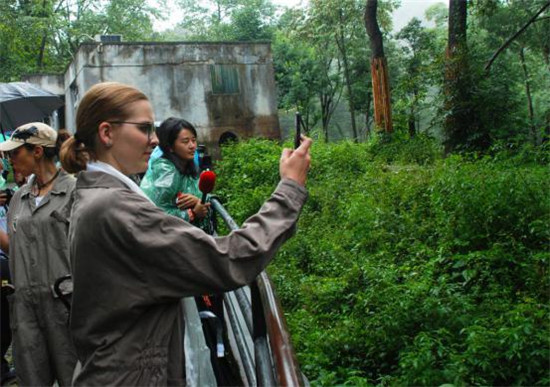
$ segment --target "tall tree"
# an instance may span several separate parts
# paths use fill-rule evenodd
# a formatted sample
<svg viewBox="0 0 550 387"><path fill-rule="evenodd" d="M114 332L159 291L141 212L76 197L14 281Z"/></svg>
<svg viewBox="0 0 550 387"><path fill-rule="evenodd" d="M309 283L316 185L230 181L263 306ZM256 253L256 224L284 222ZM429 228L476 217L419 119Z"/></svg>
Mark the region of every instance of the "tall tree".
<svg viewBox="0 0 550 387"><path fill-rule="evenodd" d="M361 103L356 96L356 84L358 79L353 70L363 54L358 48L363 39L360 15L361 9L361 2L357 0L311 0L309 25L315 30L314 39L331 39L336 49L334 58L340 69L345 87L350 116L350 121L352 136L356 142L360 138L356 120L356 113L360 108Z"/></svg>
<svg viewBox="0 0 550 387"><path fill-rule="evenodd" d="M80 0L75 2L68 0L52 0L30 1L5 0L0 2L0 63L0 79L4 81L18 81L23 74L39 72L62 72L70 61L82 41L91 39L94 35L107 33L122 34L128 40L148 40L152 35L152 18L159 14L154 7L140 0L119 0L111 2L98 2L94 0Z"/></svg>
<svg viewBox="0 0 550 387"><path fill-rule="evenodd" d="M370 40L371 51L372 55L371 60L371 72L374 106L374 116L376 127L388 133L393 132L393 126L391 114L391 102L390 95L389 78L387 62L384 53L382 35L379 26L377 16L378 0L367 0L364 15L364 21L366 30Z"/></svg>
<svg viewBox="0 0 550 387"><path fill-rule="evenodd" d="M187 17L178 25L178 30L184 30L186 38L198 40L215 41L225 40L230 41L270 40L273 36L272 26L275 22L274 14L277 8L268 0L207 0L200 2L192 0L178 0L178 4Z"/></svg>
<svg viewBox="0 0 550 387"><path fill-rule="evenodd" d="M422 26L420 19L414 17L395 37L400 40L402 56L400 58L401 70L397 77L397 83L394 87L393 94L396 101L394 105L394 123L405 121L410 137L415 136L418 130L418 124L420 120L420 112L427 107L426 99L430 88L434 86L434 72L433 67L439 52L443 52L444 47L439 44L436 31Z"/></svg>
<svg viewBox="0 0 550 387"><path fill-rule="evenodd" d="M497 36L507 38L493 54L484 67L488 76L492 65L498 63L497 58L505 53L509 47L517 50L519 63L515 62L521 69L525 93L525 101L527 105L528 126L529 132L528 136L533 143L537 144L542 140L541 135L538 131L539 127L544 126L545 116L550 118L550 108L538 91L540 87L548 89L548 83L543 81L546 72L541 72L540 59L548 66L549 60L550 40L548 36L550 29L550 16L545 16L544 12L550 9L550 0L538 0L529 3L521 2L512 2L492 10L491 19L495 18L495 15L505 15L506 23L497 30ZM530 69L528 55L532 58L540 58L535 64L535 68ZM537 99L541 108L535 108ZM546 125L550 130L550 122L546 121ZM533 82L532 80L537 78L537 72L539 81ZM509 31L515 31L508 38Z"/></svg>
<svg viewBox="0 0 550 387"><path fill-rule="evenodd" d="M275 74L278 87L279 97L279 106L284 109L295 110L301 112L306 134L319 120L319 109L317 104L315 98L319 91L319 80L321 77L318 72L318 67L316 61L316 57L315 48L303 40L297 39L295 35L287 36L281 30L276 36L273 48Z"/></svg>
<svg viewBox="0 0 550 387"><path fill-rule="evenodd" d="M472 87L470 80L468 61L467 34L467 0L450 0L449 4L448 33L448 43L446 53L445 84L445 106L446 112L444 145L446 154L463 147L474 148L486 148L489 143L488 137L480 131L471 97Z"/></svg>
<svg viewBox="0 0 550 387"><path fill-rule="evenodd" d="M311 59L310 67L307 72L313 72L315 79L314 85L317 102L314 106L319 112L314 116L317 121L320 118L323 133L325 141L328 142L330 138L330 125L332 117L343 93L343 79L342 62L340 58L340 51L336 44L332 30L330 32L319 23L320 10L316 8L305 18L302 14L299 18L301 25L288 25L286 29L290 35L294 36L294 40L302 42L310 47Z"/></svg>

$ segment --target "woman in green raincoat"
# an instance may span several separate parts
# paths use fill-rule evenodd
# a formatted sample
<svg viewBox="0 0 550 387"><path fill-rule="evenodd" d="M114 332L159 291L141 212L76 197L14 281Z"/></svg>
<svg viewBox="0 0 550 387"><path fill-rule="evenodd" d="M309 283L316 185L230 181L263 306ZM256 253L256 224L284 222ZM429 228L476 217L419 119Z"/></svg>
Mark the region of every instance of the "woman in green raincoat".
<svg viewBox="0 0 550 387"><path fill-rule="evenodd" d="M198 168L194 161L197 144L197 133L193 125L184 119L171 117L163 121L156 131L159 143L149 162L149 167L141 183L141 188L150 199L154 203L166 213L182 218L193 225L212 235L213 231L210 221L209 203L201 203L202 194L198 186ZM207 351L198 310L208 310L223 318L223 297L214 295L206 295L195 298L197 305L189 298L185 300L183 305L186 317L186 332L195 337L196 353ZM221 376L217 369L215 352L212 352L211 359L216 375ZM211 336L216 337L216 331L214 327L210 332ZM228 384L219 379L220 384ZM203 298L209 299L207 304Z"/></svg>
<svg viewBox="0 0 550 387"><path fill-rule="evenodd" d="M160 127L156 131L162 156L152 160L148 170L141 183L141 188L154 203L168 214L180 217L210 234L212 233L209 214L209 203L201 203L201 193L198 186L198 168L194 162L194 158L197 145L197 132L193 125L184 119L170 117L161 123Z"/></svg>

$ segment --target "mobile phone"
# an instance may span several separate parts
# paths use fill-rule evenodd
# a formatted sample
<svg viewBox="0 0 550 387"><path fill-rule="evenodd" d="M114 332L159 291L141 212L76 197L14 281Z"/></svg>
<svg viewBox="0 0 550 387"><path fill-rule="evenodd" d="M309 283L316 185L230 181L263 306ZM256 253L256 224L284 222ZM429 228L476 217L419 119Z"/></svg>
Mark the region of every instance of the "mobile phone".
<svg viewBox="0 0 550 387"><path fill-rule="evenodd" d="M296 112L295 119L295 134L294 145L295 149L299 147L301 142L301 116L299 112Z"/></svg>

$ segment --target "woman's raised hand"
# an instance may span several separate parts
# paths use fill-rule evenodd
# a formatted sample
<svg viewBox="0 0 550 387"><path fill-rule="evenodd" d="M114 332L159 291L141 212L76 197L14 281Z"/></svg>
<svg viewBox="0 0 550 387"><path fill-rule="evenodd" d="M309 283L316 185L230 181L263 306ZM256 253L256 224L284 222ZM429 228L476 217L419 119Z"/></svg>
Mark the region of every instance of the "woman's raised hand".
<svg viewBox="0 0 550 387"><path fill-rule="evenodd" d="M285 178L292 179L304 187L306 181L311 159L310 152L310 148L312 143L311 139L305 136L301 136L301 144L298 148L294 150L287 148L283 149L280 161L280 174L281 178Z"/></svg>

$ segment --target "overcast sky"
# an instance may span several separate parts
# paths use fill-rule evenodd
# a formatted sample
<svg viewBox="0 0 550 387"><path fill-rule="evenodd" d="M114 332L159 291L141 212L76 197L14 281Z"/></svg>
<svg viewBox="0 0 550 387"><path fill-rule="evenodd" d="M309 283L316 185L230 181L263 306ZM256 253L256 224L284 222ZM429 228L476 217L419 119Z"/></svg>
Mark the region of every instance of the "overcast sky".
<svg viewBox="0 0 550 387"><path fill-rule="evenodd" d="M401 7L393 13L394 30L398 31L407 24L411 18L415 17L422 19L427 8L434 4L439 3L447 4L448 0L401 0ZM174 6L174 0L167 0L169 11L169 16L168 20L161 20L154 23L154 29L158 31L173 27L183 16L181 11ZM308 1L306 0L271 0L271 2L277 5L292 7L302 5Z"/></svg>
<svg viewBox="0 0 550 387"><path fill-rule="evenodd" d="M424 14L427 9L431 6L437 3L442 3L448 6L448 0L401 0L401 7L395 11L394 10L393 17L394 31L398 31L404 27L413 17L424 20Z"/></svg>

